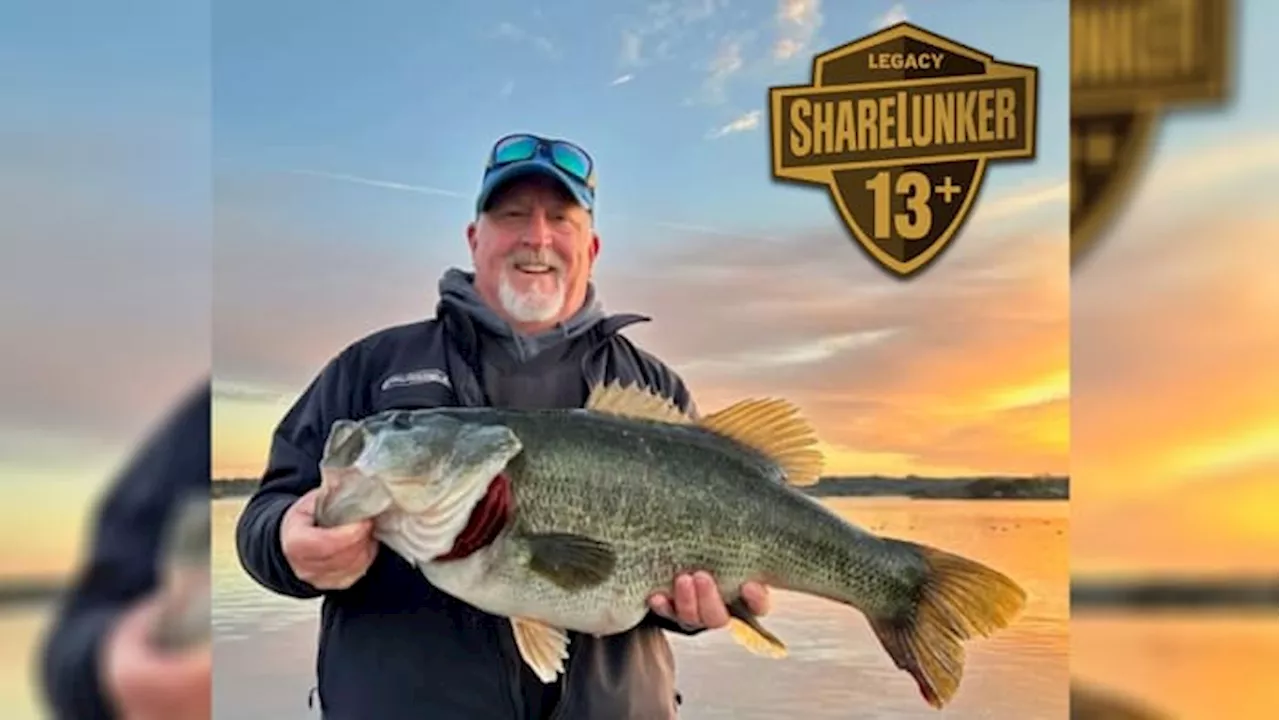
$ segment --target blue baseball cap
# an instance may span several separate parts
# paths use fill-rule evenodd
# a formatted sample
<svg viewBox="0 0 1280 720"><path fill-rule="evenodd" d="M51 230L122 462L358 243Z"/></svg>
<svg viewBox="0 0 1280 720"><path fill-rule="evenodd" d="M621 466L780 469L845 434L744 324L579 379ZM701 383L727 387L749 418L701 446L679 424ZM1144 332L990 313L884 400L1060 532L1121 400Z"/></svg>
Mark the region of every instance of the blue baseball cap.
<svg viewBox="0 0 1280 720"><path fill-rule="evenodd" d="M565 140L548 138L526 133L507 135L495 142L489 154L476 203L477 214L485 210L496 191L513 180L534 175L541 175L559 182L580 205L590 212L594 210L596 181L594 163L590 155L578 145Z"/></svg>

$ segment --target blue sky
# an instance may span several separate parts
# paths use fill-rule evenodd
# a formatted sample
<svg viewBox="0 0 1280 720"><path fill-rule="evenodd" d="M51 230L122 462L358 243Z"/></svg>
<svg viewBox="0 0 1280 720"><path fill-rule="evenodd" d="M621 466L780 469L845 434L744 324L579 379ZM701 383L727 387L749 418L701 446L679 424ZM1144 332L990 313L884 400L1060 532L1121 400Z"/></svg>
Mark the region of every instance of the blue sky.
<svg viewBox="0 0 1280 720"><path fill-rule="evenodd" d="M400 242L421 250L457 249L487 145L503 133L528 129L576 139L594 153L601 169L601 225L615 254L640 244L687 241L660 222L762 236L835 221L824 192L773 185L768 175L763 109L768 85L807 81L812 54L867 33L904 9L891 3L729 2L724 0L606 3L575 1L562 4L381 2L332 5L320 13L309 3L220 3L215 18L215 155L221 176L237 183L253 174L300 170L434 188L461 195L387 197L389 193L331 186L334 180L306 174L292 177L283 194L309 208L311 222L360 226L373 242ZM989 178L989 189L1065 178L1066 2L1011 3L996 1L907 5L910 19L1001 56L1043 67L1041 161L1032 166L1002 169ZM760 125L712 139L709 135L753 116ZM779 43L806 43L790 57L776 57ZM787 5L795 9L796 22L778 19ZM1016 17L1019 33L994 20ZM255 179L280 185L281 177Z"/></svg>

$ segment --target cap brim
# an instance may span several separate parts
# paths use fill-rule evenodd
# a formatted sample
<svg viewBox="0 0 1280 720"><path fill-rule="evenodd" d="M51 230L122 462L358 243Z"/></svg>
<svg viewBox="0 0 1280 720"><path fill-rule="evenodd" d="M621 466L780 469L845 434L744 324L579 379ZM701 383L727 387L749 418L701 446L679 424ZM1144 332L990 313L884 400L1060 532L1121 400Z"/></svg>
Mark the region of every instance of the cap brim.
<svg viewBox="0 0 1280 720"><path fill-rule="evenodd" d="M588 210L592 210L593 202L590 192L581 181L549 162L540 158L509 164L488 175L483 182L477 201L476 208L478 212L483 212L496 192L511 182L522 178L539 175L558 181L578 203Z"/></svg>

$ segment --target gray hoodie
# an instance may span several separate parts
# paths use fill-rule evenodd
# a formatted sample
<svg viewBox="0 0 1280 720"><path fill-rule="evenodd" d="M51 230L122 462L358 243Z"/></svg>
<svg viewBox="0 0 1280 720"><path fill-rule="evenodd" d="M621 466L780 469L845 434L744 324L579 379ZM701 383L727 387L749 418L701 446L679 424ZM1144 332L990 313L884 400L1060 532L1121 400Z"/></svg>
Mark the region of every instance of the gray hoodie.
<svg viewBox="0 0 1280 720"><path fill-rule="evenodd" d="M512 358L521 363L528 362L548 348L559 345L588 331L598 322L606 317L603 308L597 297L594 284L589 283L584 304L575 314L556 327L533 336L518 333L484 302L474 286L474 273L452 267L443 274L438 285L441 301L460 309L473 319L477 325L487 331Z"/></svg>

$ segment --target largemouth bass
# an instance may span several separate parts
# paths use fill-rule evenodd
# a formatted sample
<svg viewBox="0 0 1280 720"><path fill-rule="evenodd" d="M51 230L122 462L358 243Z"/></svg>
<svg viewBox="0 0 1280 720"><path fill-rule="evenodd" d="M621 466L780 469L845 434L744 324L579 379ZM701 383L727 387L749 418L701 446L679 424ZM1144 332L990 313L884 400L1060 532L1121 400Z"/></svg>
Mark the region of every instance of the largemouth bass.
<svg viewBox="0 0 1280 720"><path fill-rule="evenodd" d="M419 569L434 586L488 613L510 618L521 657L547 683L563 672L571 631L601 635L623 632L643 621L651 593L670 592L676 575L705 569L714 577L727 604L733 637L753 653L784 656L787 647L747 609L738 590L747 580L828 599L861 610L895 665L912 676L926 702L940 709L956 694L964 668L964 641L1006 627L1023 608L1026 593L1008 577L977 562L914 542L876 536L839 517L798 488L817 482L824 467L815 432L790 403L782 400L746 400L702 418L691 417L663 398L640 388L615 385L595 387L584 409L522 410L453 407L383 412L358 421L341 419L332 426L321 465L322 489L314 514L318 525L329 527L374 517L375 537ZM458 550L463 537L472 538L471 547Z"/></svg>

